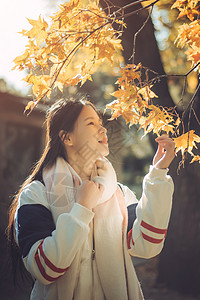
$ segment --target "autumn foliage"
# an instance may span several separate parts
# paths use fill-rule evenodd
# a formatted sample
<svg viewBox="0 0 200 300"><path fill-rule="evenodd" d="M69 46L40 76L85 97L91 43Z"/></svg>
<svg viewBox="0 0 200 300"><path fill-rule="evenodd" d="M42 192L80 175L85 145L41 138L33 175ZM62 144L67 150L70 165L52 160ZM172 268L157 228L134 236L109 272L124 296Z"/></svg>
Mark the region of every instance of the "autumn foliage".
<svg viewBox="0 0 200 300"><path fill-rule="evenodd" d="M107 17L104 11L100 9L95 1L91 1L86 5L84 1L74 0L60 6L60 10L51 18L51 24L49 24L39 16L39 20L28 20L32 27L29 31L23 30L21 33L28 38L29 42L24 53L14 60L15 66L21 70L28 68L30 73L24 80L31 85L36 99L28 104L27 109L33 108L42 98L50 96L52 88L58 87L62 91L64 86L77 85L80 81L82 85L87 79L92 80L91 76L105 60L109 60L112 65L118 52L122 49L121 40L116 38L117 31L112 28L112 23L116 21L111 17Z"/></svg>
<svg viewBox="0 0 200 300"><path fill-rule="evenodd" d="M49 24L40 17L36 20L28 20L32 28L28 30L22 30L21 34L28 38L28 43L23 54L14 59L15 67L21 70L28 69L29 73L24 79L32 88L34 96L33 100L28 103L26 110L31 110L43 99L50 96L52 89L56 87L62 92L64 86L83 84L88 80L92 80L92 75L107 62L111 66L117 66L120 70L120 76L117 81L118 88L112 95L117 99L107 105L107 109L111 110L112 118L123 116L129 126L134 124L138 125L139 129L143 129L145 134L152 132L158 135L164 132L172 136L176 144L176 152L181 151L182 155L182 161L184 162L186 151L192 156L191 162L200 161L200 157L193 153L196 143L200 143L200 137L194 131L189 128L180 135L179 130L182 120L177 113L175 108L166 108L155 105L153 99L158 96L152 91L153 81L148 79L148 70L141 63L137 64L133 63L125 66L121 65L122 57L121 33L126 29L125 19L126 19L125 7L117 8L114 13L110 11L109 4L105 12L99 5L98 1L72 0L60 6L58 11L52 16ZM178 18L187 17L189 21L180 26L177 38L177 46L187 47L188 60L192 61L192 66L200 64L200 33L199 8L198 1L192 0L176 0L171 7L180 10ZM152 7L157 1L141 1L146 8ZM134 2L128 6L134 7Z"/></svg>

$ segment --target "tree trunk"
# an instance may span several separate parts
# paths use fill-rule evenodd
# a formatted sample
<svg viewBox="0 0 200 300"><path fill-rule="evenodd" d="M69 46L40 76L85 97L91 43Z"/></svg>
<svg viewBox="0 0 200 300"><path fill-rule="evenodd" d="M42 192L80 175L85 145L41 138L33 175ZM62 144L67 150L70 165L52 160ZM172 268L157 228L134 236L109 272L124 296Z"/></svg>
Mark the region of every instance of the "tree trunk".
<svg viewBox="0 0 200 300"><path fill-rule="evenodd" d="M200 178L199 165L189 164L187 163L184 169L182 169L179 175L175 177L177 164L173 164L171 167L171 174L174 180L175 186L174 198L171 219L169 226L164 248L160 256L158 274L158 282L165 283L171 288L181 292L195 295L199 295L200 261L200 236L199 232L200 228L200 187L199 189Z"/></svg>
<svg viewBox="0 0 200 300"><path fill-rule="evenodd" d="M199 163L195 163L191 164L187 162L184 168L182 168L179 175L176 175L177 165L173 163L171 167L171 172L175 185L174 199L171 219L165 244L165 246L160 256L158 282L164 282L168 284L168 286L176 290L196 296L200 295L199 285L200 271L200 220L200 176ZM192 115L190 125L190 129L193 129L200 136L200 128L193 114ZM198 93L195 100L194 109L199 120L200 118L200 93ZM187 112L185 119L185 126L187 126L189 112ZM200 155L198 148L196 154Z"/></svg>
<svg viewBox="0 0 200 300"><path fill-rule="evenodd" d="M160 74L165 74L160 54L154 33L154 27L150 18L147 23L141 32L137 36L136 43L135 64L142 63L142 65ZM125 63L132 63L133 45L134 34L139 30L144 23L149 13L145 10L143 10L138 13L131 16L125 19L125 23L127 24L127 29L125 29L122 38L122 44L124 49L123 56L124 54ZM174 103L169 93L168 87L166 79L162 79L159 83L155 84L153 91L159 96L158 100L155 99L154 103L155 103L168 107L174 106ZM130 3L130 0L112 0L112 3L117 6L122 7ZM127 13L137 9L141 8L140 4L124 12ZM101 0L100 3L105 9L106 5L104 0ZM149 77L151 78L151 74Z"/></svg>
<svg viewBox="0 0 200 300"><path fill-rule="evenodd" d="M171 287L184 293L188 293L197 295L200 293L199 289L200 267L200 211L200 178L199 163L192 164L186 163L184 168L182 167L178 176L177 172L178 164L180 160L180 155L174 161L170 167L170 174L174 180L175 188L172 213L167 236L164 248L160 256L158 282L162 282L167 284ZM144 28L138 35L136 45L135 63L141 62L145 66L163 75L164 71L158 47L154 34L154 28L150 19ZM123 34L122 39L124 50L125 63L132 63L131 59L133 48L133 36L143 24L147 16L147 12L143 11L126 19L127 28ZM157 104L168 107L174 106L174 103L169 93L167 81L162 79L159 83L154 86L154 92L159 96ZM191 120L190 129L196 129L196 133L200 134L199 126L193 115ZM121 7L127 5L131 1L123 0L112 0L112 3ZM199 103L197 98L195 108L196 113L200 112L200 107ZM185 114L185 125L187 125L189 112ZM102 0L101 3L105 8L105 2Z"/></svg>

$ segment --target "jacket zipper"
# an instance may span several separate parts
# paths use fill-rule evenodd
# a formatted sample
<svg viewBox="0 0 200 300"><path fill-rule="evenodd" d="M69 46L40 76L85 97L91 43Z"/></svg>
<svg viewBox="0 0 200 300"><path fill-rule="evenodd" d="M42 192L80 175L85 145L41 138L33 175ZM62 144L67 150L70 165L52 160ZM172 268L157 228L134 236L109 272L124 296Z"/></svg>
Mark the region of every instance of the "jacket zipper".
<svg viewBox="0 0 200 300"><path fill-rule="evenodd" d="M91 256L93 261L95 258L95 250L93 248L92 253L92 255Z"/></svg>
<svg viewBox="0 0 200 300"><path fill-rule="evenodd" d="M94 232L94 218L93 221L93 230L92 228L93 234L92 233L93 241L93 245L92 254L91 257L93 261L95 258L95 245Z"/></svg>
<svg viewBox="0 0 200 300"><path fill-rule="evenodd" d="M94 232L94 218L93 220L93 224L92 233L93 243L92 250L91 259L94 260L95 258L95 245Z"/></svg>
<svg viewBox="0 0 200 300"><path fill-rule="evenodd" d="M94 265L95 253L95 247L94 232L94 218L93 220L93 229L92 227L93 235L92 233L93 239L93 247L91 256L92 262L92 300L94 300L94 267L93 263Z"/></svg>

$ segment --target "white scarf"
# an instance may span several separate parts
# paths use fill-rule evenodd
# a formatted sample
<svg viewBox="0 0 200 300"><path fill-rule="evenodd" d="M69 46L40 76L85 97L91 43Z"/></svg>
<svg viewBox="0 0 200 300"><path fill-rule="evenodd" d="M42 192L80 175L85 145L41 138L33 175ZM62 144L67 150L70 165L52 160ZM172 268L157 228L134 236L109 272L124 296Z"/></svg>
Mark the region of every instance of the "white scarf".
<svg viewBox="0 0 200 300"><path fill-rule="evenodd" d="M94 221L95 257L99 276L106 300L142 300L143 298L131 259L128 253L126 238L127 220L127 211L123 195L117 184L117 180L115 172L112 166L108 160L104 158L101 161L102 168L95 167L90 180L96 181L104 186L104 191L102 196L96 207L93 210L95 214ZM56 224L58 216L62 213L70 212L75 201L76 183L82 184L82 180L75 171L64 159L59 157L54 165L50 168L43 171L43 178L48 194L48 199L53 217ZM75 287L77 275L79 268L81 256L81 249L76 255L70 267L62 277L57 280L58 288L58 300L73 299L73 294Z"/></svg>

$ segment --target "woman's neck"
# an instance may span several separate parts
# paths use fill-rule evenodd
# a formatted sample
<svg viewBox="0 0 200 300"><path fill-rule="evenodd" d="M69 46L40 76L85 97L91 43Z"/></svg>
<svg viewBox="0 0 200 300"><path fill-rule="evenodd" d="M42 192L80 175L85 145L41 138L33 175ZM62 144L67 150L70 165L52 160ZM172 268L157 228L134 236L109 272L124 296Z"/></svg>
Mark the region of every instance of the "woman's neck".
<svg viewBox="0 0 200 300"><path fill-rule="evenodd" d="M72 158L73 157L68 157L68 161L71 166L76 172L80 177L83 180L90 180L91 178L92 172L93 172L96 159L91 161L92 160L83 161L80 157L76 157Z"/></svg>

